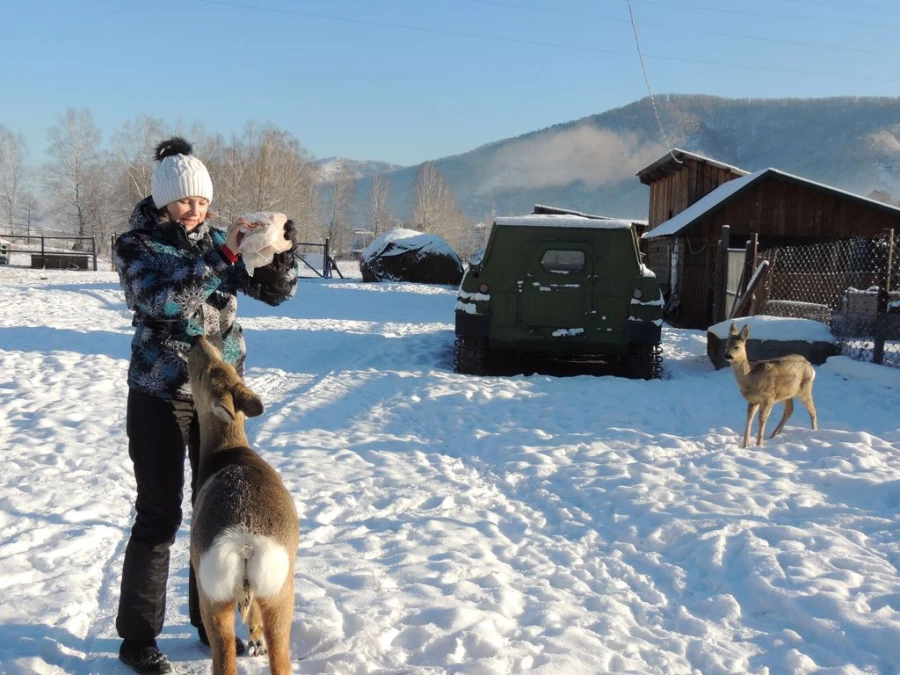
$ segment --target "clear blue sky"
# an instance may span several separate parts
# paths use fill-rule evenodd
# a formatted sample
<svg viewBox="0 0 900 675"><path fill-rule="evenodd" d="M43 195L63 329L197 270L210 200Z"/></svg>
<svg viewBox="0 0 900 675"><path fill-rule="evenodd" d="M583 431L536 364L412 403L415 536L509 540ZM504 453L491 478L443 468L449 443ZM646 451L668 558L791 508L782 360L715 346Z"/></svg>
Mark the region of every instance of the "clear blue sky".
<svg viewBox="0 0 900 675"><path fill-rule="evenodd" d="M467 151L487 143L623 106L647 95L625 0L59 0L2 0L0 54L0 125L25 134L31 160L44 154L48 130L67 107L89 108L107 140L126 121L141 115L158 116L174 124L201 122L209 132L238 133L248 121L269 122L289 131L316 157L340 156L411 164ZM653 93L698 93L735 97L897 96L900 92L900 2L891 0L631 0Z"/></svg>

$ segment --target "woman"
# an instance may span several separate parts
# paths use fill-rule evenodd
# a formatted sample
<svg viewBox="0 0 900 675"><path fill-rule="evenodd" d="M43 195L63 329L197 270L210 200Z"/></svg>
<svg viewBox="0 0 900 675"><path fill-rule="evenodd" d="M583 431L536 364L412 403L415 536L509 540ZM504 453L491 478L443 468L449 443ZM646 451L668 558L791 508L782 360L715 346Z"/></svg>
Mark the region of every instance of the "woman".
<svg viewBox="0 0 900 675"><path fill-rule="evenodd" d="M226 235L205 223L214 191L205 165L191 154L191 145L178 137L160 143L156 150L157 163L151 177L151 196L138 203L129 220L130 230L116 239L114 261L129 308L134 312L132 354L128 372L127 431L137 487L135 523L125 552L116 629L121 638L120 659L140 673L168 673L172 667L155 642L163 627L170 549L181 522L184 479L184 454L187 446L192 473L191 488L195 488L199 442L199 432L187 374L187 356L194 336L204 335L219 343L224 358L242 374L246 349L241 327L235 319L238 290L274 306L295 294L298 273L292 250L275 255L271 263L248 274L240 258L240 223L231 224ZM189 572L189 613L202 643L209 645L200 615L193 569ZM285 238L293 241L293 222L285 224ZM244 651L240 640L235 649Z"/></svg>

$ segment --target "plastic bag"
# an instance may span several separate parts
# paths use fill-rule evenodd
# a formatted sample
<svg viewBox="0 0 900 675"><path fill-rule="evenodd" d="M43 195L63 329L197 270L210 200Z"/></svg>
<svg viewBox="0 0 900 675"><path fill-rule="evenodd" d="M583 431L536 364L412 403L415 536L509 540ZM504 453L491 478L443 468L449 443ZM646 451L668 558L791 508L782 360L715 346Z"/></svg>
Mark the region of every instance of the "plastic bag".
<svg viewBox="0 0 900 675"><path fill-rule="evenodd" d="M239 246L239 250L249 275L252 276L256 268L264 266L271 262L275 254L289 250L292 246L292 242L284 238L284 226L288 219L285 214L277 212L257 212L244 215L238 220L243 236Z"/></svg>

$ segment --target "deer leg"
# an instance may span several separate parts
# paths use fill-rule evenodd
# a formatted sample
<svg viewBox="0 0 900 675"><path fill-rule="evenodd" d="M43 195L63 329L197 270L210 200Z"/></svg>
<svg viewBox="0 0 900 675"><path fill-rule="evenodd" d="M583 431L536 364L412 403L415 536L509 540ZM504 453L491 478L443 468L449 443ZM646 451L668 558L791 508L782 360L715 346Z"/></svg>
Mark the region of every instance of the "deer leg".
<svg viewBox="0 0 900 675"><path fill-rule="evenodd" d="M817 430L817 411L813 401L811 389L807 391L801 391L798 397L808 412L810 417L812 430Z"/></svg>
<svg viewBox="0 0 900 675"><path fill-rule="evenodd" d="M255 598L251 603L248 614L247 623L249 630L249 637L248 652L249 656L259 656L267 654L267 648L264 636L264 632L261 612L258 601Z"/></svg>
<svg viewBox="0 0 900 675"><path fill-rule="evenodd" d="M773 406L775 402L766 402L760 406L758 431L757 438L757 446L763 446L764 444L765 427Z"/></svg>
<svg viewBox="0 0 900 675"><path fill-rule="evenodd" d="M212 661L212 670L215 675L236 675L236 661L234 623L234 602L211 604L200 592L201 616L209 638Z"/></svg>
<svg viewBox="0 0 900 675"><path fill-rule="evenodd" d="M770 438L772 438L776 435L781 432L785 424L791 416L794 408L793 399L789 398L783 401L784 411L780 421L771 435Z"/></svg>
<svg viewBox="0 0 900 675"><path fill-rule="evenodd" d="M293 615L294 595L293 578L292 574L286 581L284 586L277 596L263 600L260 603L266 643L269 651L269 661L271 675L289 675L292 671L290 656L290 633Z"/></svg>
<svg viewBox="0 0 900 675"><path fill-rule="evenodd" d="M742 448L746 448L748 443L750 433L754 416L759 408L759 404L748 403L746 421L745 432L744 432Z"/></svg>

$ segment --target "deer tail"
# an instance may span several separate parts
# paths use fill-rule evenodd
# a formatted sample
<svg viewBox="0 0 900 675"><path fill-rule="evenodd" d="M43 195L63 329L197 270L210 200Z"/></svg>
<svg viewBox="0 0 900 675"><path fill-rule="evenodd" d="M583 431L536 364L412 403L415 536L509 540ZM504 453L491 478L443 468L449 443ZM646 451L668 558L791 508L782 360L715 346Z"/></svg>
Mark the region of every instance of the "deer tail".
<svg viewBox="0 0 900 675"><path fill-rule="evenodd" d="M243 588L237 603L237 607L243 624L247 624L248 615L254 599L253 593L249 581L245 573L243 584Z"/></svg>

